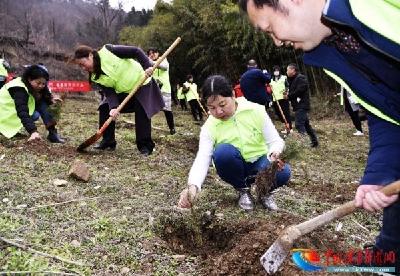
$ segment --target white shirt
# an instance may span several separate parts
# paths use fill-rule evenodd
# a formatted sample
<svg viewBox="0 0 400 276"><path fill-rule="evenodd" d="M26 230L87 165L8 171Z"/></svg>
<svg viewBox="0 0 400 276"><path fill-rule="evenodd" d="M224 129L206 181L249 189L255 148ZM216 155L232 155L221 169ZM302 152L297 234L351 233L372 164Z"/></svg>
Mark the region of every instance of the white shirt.
<svg viewBox="0 0 400 276"><path fill-rule="evenodd" d="M199 143L199 148L195 159L189 173L188 182L189 185L192 184L196 186L200 190L208 171L209 166L211 161L214 148L214 144L210 133L204 125L201 129ZM263 134L265 142L268 147L268 152L267 156L269 157L271 153L275 152L280 153L283 151L285 143L281 137L276 129L267 113L265 112L263 128ZM259 159L252 161L254 162Z"/></svg>

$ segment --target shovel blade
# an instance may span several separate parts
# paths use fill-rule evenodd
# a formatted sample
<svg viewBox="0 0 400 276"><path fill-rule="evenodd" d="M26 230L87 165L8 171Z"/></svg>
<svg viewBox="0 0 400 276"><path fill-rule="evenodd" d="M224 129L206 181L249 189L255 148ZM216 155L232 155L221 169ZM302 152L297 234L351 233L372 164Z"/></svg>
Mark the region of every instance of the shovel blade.
<svg viewBox="0 0 400 276"><path fill-rule="evenodd" d="M264 254L260 259L261 263L263 266L266 272L271 275L275 273L276 273L280 266L282 264L289 253L289 251L288 246L284 246L281 242L280 239L277 239Z"/></svg>
<svg viewBox="0 0 400 276"><path fill-rule="evenodd" d="M102 133L97 133L95 134L89 138L84 142L80 145L78 146L77 151L80 152L84 152L86 148L93 144L102 137Z"/></svg>

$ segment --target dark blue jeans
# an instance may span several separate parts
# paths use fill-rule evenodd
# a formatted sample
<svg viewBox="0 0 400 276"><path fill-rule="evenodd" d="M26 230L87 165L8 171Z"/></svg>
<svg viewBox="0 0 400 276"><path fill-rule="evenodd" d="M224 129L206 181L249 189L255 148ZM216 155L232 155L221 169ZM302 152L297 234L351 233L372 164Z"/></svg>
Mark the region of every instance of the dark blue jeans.
<svg viewBox="0 0 400 276"><path fill-rule="evenodd" d="M47 128L56 124L54 119L50 112L48 110L48 106L46 102L45 101L41 101L37 103L36 102L35 110L31 117L34 121L40 120L39 119L41 117L44 124Z"/></svg>
<svg viewBox="0 0 400 276"><path fill-rule="evenodd" d="M374 115L368 114L369 137L370 141L370 149L364 175L361 181L362 184L368 184L385 185L400 179L400 127L386 121L378 118ZM387 251L396 249L400 255L400 200L383 210L383 221L381 231L376 240L376 246L380 249ZM400 259L399 254L395 258Z"/></svg>
<svg viewBox="0 0 400 276"><path fill-rule="evenodd" d="M266 156L263 156L253 163L247 162L243 159L239 150L231 144L220 144L215 149L213 155L213 160L217 170L218 175L226 182L232 185L235 189L239 189L249 187L250 182L246 182L246 178L254 176L261 170L269 166L270 163ZM276 181L277 186L275 188L285 185L290 180L291 170L289 165L285 163L283 170L277 172Z"/></svg>
<svg viewBox="0 0 400 276"><path fill-rule="evenodd" d="M299 133L303 134L307 133L308 134L310 138L312 143L318 143L318 140L314 130L313 129L310 124L308 116L308 111L304 109L299 109L295 111L295 126Z"/></svg>

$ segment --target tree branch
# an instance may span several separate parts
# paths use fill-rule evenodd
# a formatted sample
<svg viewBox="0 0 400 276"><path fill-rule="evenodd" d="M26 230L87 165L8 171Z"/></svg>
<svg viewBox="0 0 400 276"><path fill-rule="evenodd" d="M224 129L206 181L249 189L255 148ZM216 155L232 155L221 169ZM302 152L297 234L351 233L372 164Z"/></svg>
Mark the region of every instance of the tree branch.
<svg viewBox="0 0 400 276"><path fill-rule="evenodd" d="M18 248L25 250L44 257L57 260L61 262L70 264L78 266L87 266L89 265L79 262L71 261L55 255L53 255L39 251L38 251L27 246L22 244L17 243L5 238L0 236L0 241Z"/></svg>

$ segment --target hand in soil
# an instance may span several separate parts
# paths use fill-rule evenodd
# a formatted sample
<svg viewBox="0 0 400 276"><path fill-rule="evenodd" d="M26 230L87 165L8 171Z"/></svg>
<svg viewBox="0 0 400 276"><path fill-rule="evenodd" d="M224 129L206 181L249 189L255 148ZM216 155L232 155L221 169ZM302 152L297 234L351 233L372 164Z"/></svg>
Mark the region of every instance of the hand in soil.
<svg viewBox="0 0 400 276"><path fill-rule="evenodd" d="M37 132L33 132L30 136L28 140L28 142L30 142L36 140L40 140L42 139L39 133Z"/></svg>
<svg viewBox="0 0 400 276"><path fill-rule="evenodd" d="M180 194L180 198L178 202L178 207L183 208L192 208L194 202L198 193L198 190L196 186L194 185L189 185L187 189L186 187Z"/></svg>

